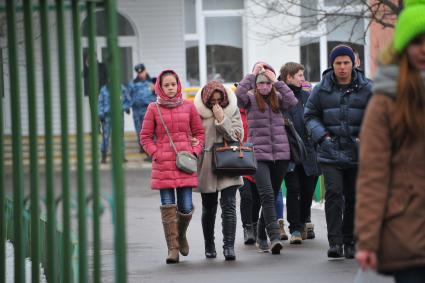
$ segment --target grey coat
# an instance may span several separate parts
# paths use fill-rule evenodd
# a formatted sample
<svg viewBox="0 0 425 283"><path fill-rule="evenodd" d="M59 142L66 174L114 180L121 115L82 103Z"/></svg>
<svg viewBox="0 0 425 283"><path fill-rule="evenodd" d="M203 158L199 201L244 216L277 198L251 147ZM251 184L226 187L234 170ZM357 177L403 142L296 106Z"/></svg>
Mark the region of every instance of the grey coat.
<svg viewBox="0 0 425 283"><path fill-rule="evenodd" d="M219 124L215 119L212 110L206 107L202 101L201 94L201 90L195 95L194 103L197 110L201 117L205 133L205 140L204 151L198 162L198 191L202 193L214 193L216 192L232 186L242 186L243 182L242 177L238 176L234 177L226 176L218 176L213 173L212 156L212 148L215 143L223 142L223 138L229 141L236 141L239 134L242 139L243 137L243 126L239 110L237 106L237 102L235 94L230 89L226 88L229 100L229 104L224 110L225 119Z"/></svg>

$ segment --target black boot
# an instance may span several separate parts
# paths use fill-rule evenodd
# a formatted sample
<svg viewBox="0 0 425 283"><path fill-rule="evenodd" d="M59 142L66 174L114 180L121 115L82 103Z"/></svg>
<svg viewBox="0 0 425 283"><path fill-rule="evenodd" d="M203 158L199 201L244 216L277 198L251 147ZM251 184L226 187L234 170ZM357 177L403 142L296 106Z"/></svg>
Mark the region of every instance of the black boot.
<svg viewBox="0 0 425 283"><path fill-rule="evenodd" d="M270 249L273 255L274 254L280 254L280 251L283 247L282 243L280 239L280 231L278 223L275 221L273 221L266 226L266 230L268 235L270 239Z"/></svg>
<svg viewBox="0 0 425 283"><path fill-rule="evenodd" d="M247 245L253 245L255 242L255 236L254 232L253 225L248 224L243 227L244 233L244 244Z"/></svg>
<svg viewBox="0 0 425 283"><path fill-rule="evenodd" d="M216 258L216 252L214 240L214 232L216 213L217 209L217 205L215 205L215 206L209 209L203 206L202 211L202 226L205 243L205 256L208 258Z"/></svg>
<svg viewBox="0 0 425 283"><path fill-rule="evenodd" d="M265 228L264 221L262 218L260 218L257 225L256 230L256 240L259 251L260 252L267 252L269 251L269 247L268 243L267 236Z"/></svg>
<svg viewBox="0 0 425 283"><path fill-rule="evenodd" d="M101 159L101 163L104 164L108 163L107 162L107 153L102 153Z"/></svg>
<svg viewBox="0 0 425 283"><path fill-rule="evenodd" d="M225 260L229 261L231 260L235 260L236 258L234 247L236 228L236 202L235 198L230 196L226 196L226 198L223 198L223 193L220 202L222 213L222 222L223 244L223 253Z"/></svg>
<svg viewBox="0 0 425 283"><path fill-rule="evenodd" d="M343 249L342 245L338 244L330 244L330 246L328 250L327 255L330 258L340 258L344 256L343 253Z"/></svg>
<svg viewBox="0 0 425 283"><path fill-rule="evenodd" d="M354 259L355 257L355 246L354 242L350 242L352 243L345 243L344 246L344 254L345 258L350 259Z"/></svg>

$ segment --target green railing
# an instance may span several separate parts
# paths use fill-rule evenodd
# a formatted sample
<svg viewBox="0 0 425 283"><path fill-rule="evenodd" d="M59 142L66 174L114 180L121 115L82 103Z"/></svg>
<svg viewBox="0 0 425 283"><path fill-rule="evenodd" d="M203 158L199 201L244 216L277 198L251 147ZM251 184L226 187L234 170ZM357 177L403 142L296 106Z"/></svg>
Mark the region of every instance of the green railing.
<svg viewBox="0 0 425 283"><path fill-rule="evenodd" d="M107 17L107 30L109 87L111 95L112 145L112 211L114 222L115 268L115 282L126 282L125 190L125 185L122 164L123 157L121 136L113 133L121 133L122 121L120 102L120 94L116 8L116 0L67 1L61 0L52 1L40 0L36 3L31 0L22 0L22 6L17 6L16 0L5 0L5 6L0 6L0 14L6 17L7 35L7 63L0 57L0 132L2 136L0 142L0 282L5 282L5 240L10 239L14 246L14 269L15 282L25 282L25 258L29 256L32 261L32 282L39 282L40 274L40 262L44 267L48 282L101 282L101 244L100 221L101 216L99 178L97 100L97 68L89 68L90 109L91 125L91 184L87 184L84 152L82 83L81 24L80 14L83 10L88 18L89 34L88 38L89 66L96 66L95 25L95 9L105 9ZM5 182L3 142L4 136L3 122L5 113L3 106L3 95L10 97L10 104L13 160L12 171L13 187L6 191ZM44 138L45 161L44 165L45 203L46 220L41 215L40 198L40 163L38 153L39 128L37 107L42 102L44 116ZM23 95L27 96L30 155L29 177L28 188L24 185L24 170L22 152L22 107L21 103ZM59 98L60 105L61 159L61 168L55 167L53 157L53 100L56 94ZM76 134L77 160L76 188L72 188L70 183L69 134ZM78 218L77 232L72 226L71 196L75 190L77 196ZM87 253L88 245L87 215L92 216L93 256L89 258ZM58 62L58 92L52 92L52 62ZM57 55L51 52L51 26L50 19L55 19ZM30 192L30 217L24 207L24 192L27 188ZM9 89L5 91L3 80L3 63L8 69ZM69 85L74 89L75 109L70 109L69 98ZM39 36L34 35L34 13L40 18ZM13 209L6 205L5 194L13 191ZM56 201L59 197L62 205L61 220L57 219L56 210ZM42 66L42 73L36 73L35 58L41 58ZM54 179L55 173L60 170L61 186L55 185ZM18 41L18 28L24 30L24 44ZM25 76L17 62L25 56ZM92 201L92 213L87 212L87 200L89 194ZM73 64L73 79L69 80L68 67ZM70 133L68 125L75 122L76 133ZM6 223L13 223L13 233L5 233L12 228L6 229ZM20 88L22 82L26 83L27 92L23 94ZM42 81L43 91L37 91L37 81ZM67 58L67 49L72 47L72 59ZM75 121L70 121L70 111L75 111ZM93 262L91 271L87 270L89 259ZM72 34L72 42L67 42L67 34ZM76 268L71 264L76 257L78 261ZM73 240L72 234L78 235L76 244ZM69 14L71 26L65 21ZM23 23L19 20L18 13L23 19ZM73 255L78 248L78 257Z"/></svg>

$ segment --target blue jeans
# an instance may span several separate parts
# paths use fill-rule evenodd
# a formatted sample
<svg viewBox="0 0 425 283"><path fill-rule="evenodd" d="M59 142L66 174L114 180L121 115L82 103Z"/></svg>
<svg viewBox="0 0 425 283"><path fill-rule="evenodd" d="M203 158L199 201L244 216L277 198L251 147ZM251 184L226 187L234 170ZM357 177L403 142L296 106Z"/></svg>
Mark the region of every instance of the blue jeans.
<svg viewBox="0 0 425 283"><path fill-rule="evenodd" d="M176 204L175 195L175 191L177 191L177 205L178 211L184 214L188 214L192 211L193 207L192 202L192 188L190 187L181 187L183 188L171 189L161 189L160 192L161 201L162 205L165 205Z"/></svg>
<svg viewBox="0 0 425 283"><path fill-rule="evenodd" d="M276 213L277 219L283 219L284 207L283 196L282 189L280 189L278 194L276 198Z"/></svg>
<svg viewBox="0 0 425 283"><path fill-rule="evenodd" d="M409 269L394 272L395 282L398 283L421 283L425 282L425 267L418 267L420 266Z"/></svg>

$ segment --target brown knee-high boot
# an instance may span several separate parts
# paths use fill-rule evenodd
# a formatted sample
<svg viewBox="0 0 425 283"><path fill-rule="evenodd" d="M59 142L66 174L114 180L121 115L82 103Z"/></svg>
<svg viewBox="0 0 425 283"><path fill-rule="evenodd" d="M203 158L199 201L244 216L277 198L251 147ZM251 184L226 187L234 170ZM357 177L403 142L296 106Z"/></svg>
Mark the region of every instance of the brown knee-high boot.
<svg viewBox="0 0 425 283"><path fill-rule="evenodd" d="M189 247L186 235L186 232L189 224L192 218L192 217L194 209L193 207L191 212L187 214L184 214L178 211L177 213L178 225L178 229L179 239L178 237L179 243L179 249L180 253L184 256L187 256L189 252Z"/></svg>
<svg viewBox="0 0 425 283"><path fill-rule="evenodd" d="M179 263L179 246L178 235L177 212L177 207L174 203L173 205L166 205L160 206L161 213L164 231L168 249L168 255L166 259L166 264L173 263Z"/></svg>

